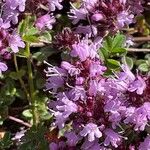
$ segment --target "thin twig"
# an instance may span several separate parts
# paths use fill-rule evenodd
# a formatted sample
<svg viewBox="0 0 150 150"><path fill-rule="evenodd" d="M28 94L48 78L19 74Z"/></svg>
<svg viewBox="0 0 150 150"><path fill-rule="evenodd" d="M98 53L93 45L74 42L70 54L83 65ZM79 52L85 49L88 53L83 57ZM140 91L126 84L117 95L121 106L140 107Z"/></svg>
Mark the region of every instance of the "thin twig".
<svg viewBox="0 0 150 150"><path fill-rule="evenodd" d="M25 126L30 128L31 126L32 128L32 125L26 122L25 122L22 120L12 116L8 116L8 119L12 120Z"/></svg>
<svg viewBox="0 0 150 150"><path fill-rule="evenodd" d="M47 44L45 44L42 42L40 43L33 43L29 46L34 47L43 47Z"/></svg>
<svg viewBox="0 0 150 150"><path fill-rule="evenodd" d="M128 48L127 51L132 52L150 52L150 49L144 49L132 48Z"/></svg>
<svg viewBox="0 0 150 150"><path fill-rule="evenodd" d="M146 37L134 37L132 38L133 42L139 42L150 41L150 36Z"/></svg>

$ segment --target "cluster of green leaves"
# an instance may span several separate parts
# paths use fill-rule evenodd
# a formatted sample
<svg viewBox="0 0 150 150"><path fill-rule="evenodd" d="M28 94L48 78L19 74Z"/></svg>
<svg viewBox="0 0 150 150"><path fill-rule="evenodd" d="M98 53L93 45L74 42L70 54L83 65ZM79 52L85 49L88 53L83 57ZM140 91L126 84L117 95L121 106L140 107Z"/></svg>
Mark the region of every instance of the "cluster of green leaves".
<svg viewBox="0 0 150 150"><path fill-rule="evenodd" d="M125 56L126 52L125 45L125 41L126 39L124 35L119 33L114 36L108 36L105 38L103 43L102 44L102 49L101 47L99 53L101 58L104 62L108 69L107 73L109 74L113 71L118 71L116 70L120 69L120 59L119 61L120 57L121 57Z"/></svg>
<svg viewBox="0 0 150 150"><path fill-rule="evenodd" d="M36 18L33 16L28 16L18 25L18 32L21 36L24 42L31 45L30 49L30 56L26 49L20 49L19 53L15 54L16 59L12 60L10 65L9 70L5 75L1 77L0 90L0 124L2 125L5 120L10 115L12 107L18 107L18 103L22 108L22 114L17 114L18 118L21 118L28 122L32 124L33 120L32 107L36 107L38 118L40 123L43 124L47 121L47 122L51 121L51 115L48 111L47 104L49 98L43 90L44 88L45 80L43 77L43 73L44 67L42 66L43 61L49 59L47 58L57 52L47 45L43 48L37 48L37 50L31 46L34 44L42 43L47 44L51 43L52 38L51 37L51 30L39 31L34 25ZM32 127L25 135L22 139L21 143L24 143L20 146L20 150L35 149L44 150L48 149L46 141L44 138L44 134L46 129L44 126L45 125L36 127ZM27 96L27 92L29 93L28 75L27 60L29 58L32 66L33 79L35 91L35 95L34 97L36 101L35 106L30 105L31 102L29 101ZM6 133L3 139L0 140L0 149L9 148L12 143L11 141L12 135ZM24 87L21 85L23 84L19 82L24 82ZM41 68L38 71L37 68ZM17 63L17 68L15 67Z"/></svg>
<svg viewBox="0 0 150 150"><path fill-rule="evenodd" d="M47 130L44 126L40 125L37 127L34 126L29 129L25 134L25 136L23 136L21 140L22 144L19 146L19 150L48 150L48 144L45 138L45 134L47 131Z"/></svg>
<svg viewBox="0 0 150 150"><path fill-rule="evenodd" d="M42 42L47 43L51 43L51 39L52 40L50 31L44 30L46 31L40 31L34 26L36 19L36 17L34 16L30 16L26 15L28 16L23 20L20 23L18 27L18 31L19 35L21 35L23 40L26 42L33 43L38 43Z"/></svg>
<svg viewBox="0 0 150 150"><path fill-rule="evenodd" d="M46 43L51 43L52 38L51 37L51 31L48 30L40 31L34 26L36 18L35 16L30 16L26 15L28 16L23 20L20 23L18 27L18 33L21 35L24 42L29 43L32 47L32 44L36 44L40 43L43 44L43 42ZM36 92L35 96L36 100L36 106L38 110L39 114L39 118L43 120L48 119L51 117L47 110L46 101L47 103L48 97L44 94L46 93L42 92L44 87L45 81L39 71L35 68L34 69L34 75L33 73L34 79L34 84ZM49 47L38 49L38 52L31 51L31 55L30 57L32 62L33 59L36 60L36 64L33 65L39 67L40 64L55 52ZM28 69L26 68L25 67L23 71L22 69L17 72L12 72L10 76L17 77L17 74L20 73L20 75L18 79L27 74L24 74L24 71ZM32 117L31 109L27 109L23 111L24 118L25 117L30 120ZM27 51L25 50L21 50L17 56L18 57L25 57L25 58L29 57Z"/></svg>
<svg viewBox="0 0 150 150"><path fill-rule="evenodd" d="M0 122L1 126L3 124L3 120L5 120L7 118L8 114L8 110L10 106L15 100L15 99L19 98L20 99L25 99L25 95L23 91L18 87L16 85L15 81L12 79L8 77L6 77L4 84L1 89L0 92Z"/></svg>
<svg viewBox="0 0 150 150"><path fill-rule="evenodd" d="M135 63L138 68L141 72L146 73L150 72L150 54L146 54L144 58L145 59L140 59L135 61Z"/></svg>

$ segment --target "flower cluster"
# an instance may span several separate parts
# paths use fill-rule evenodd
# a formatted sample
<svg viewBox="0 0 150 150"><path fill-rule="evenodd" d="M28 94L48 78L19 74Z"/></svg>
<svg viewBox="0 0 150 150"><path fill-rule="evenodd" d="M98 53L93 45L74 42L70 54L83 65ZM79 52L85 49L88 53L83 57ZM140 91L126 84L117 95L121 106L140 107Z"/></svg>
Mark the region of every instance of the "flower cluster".
<svg viewBox="0 0 150 150"><path fill-rule="evenodd" d="M53 122L50 127L52 131L50 133L56 132L55 139L50 136L49 149L52 150L109 150L150 150L150 144L149 126L150 118L150 77L142 75L138 72L132 73L126 61L121 64L113 57L126 54L123 47L121 35L118 39L110 36L135 22L135 17L139 15L144 11L144 7L148 0L70 0L66 1L60 0L0 0L0 7L0 75L8 69L7 65L7 61L14 54L14 62L16 71L10 72L4 76L4 80L8 78L13 78L10 80L19 80L11 86L15 87L15 91L10 95L10 99L15 98L11 101L21 99L22 95L28 100L27 105L31 106L31 122L37 131L40 122L46 119L48 112L43 112L42 117L38 118L42 109L48 108L53 117ZM61 62L58 67L44 61L49 67L45 70L46 78L45 90L50 93L51 99L48 103L45 103L49 96L40 92L44 85L34 85L36 79L39 77L38 83L43 81L37 69L33 71L34 67L38 67L44 59L48 61L49 57L53 55L55 48L59 50L56 54L61 55ZM111 59L118 68L113 70L106 62ZM29 130L23 130L14 138L20 141L21 136L26 136L25 132ZM18 65L16 59L20 57L26 58L21 62L28 61L23 65ZM38 44L46 47L41 49L37 52L35 49L30 47ZM130 38L126 43L126 47L132 44ZM100 54L105 53L106 49L108 57L103 56L103 60ZM16 55L21 48L26 50ZM28 79L28 85L23 81ZM3 98L3 89L0 96ZM21 88L19 90L19 82L20 80ZM8 112L9 108L2 105L1 107L6 107ZM23 123L30 127L30 124ZM106 38L105 42L101 41ZM37 101L42 98L41 102ZM7 102L10 106L12 103ZM102 43L105 46L102 48ZM7 86L9 87L8 81Z"/></svg>
<svg viewBox="0 0 150 150"><path fill-rule="evenodd" d="M11 27L11 24L16 24L18 23L18 19L19 13L24 11L25 9L25 0L17 0L13 1L9 0L5 0L1 5L1 10L2 12L0 20L0 59L1 61L6 59L10 59L11 57L11 53L17 53L19 50L19 48L24 48L25 46L25 45L21 38L13 27ZM1 62L1 66L0 73L7 70L7 66L5 64Z"/></svg>
<svg viewBox="0 0 150 150"><path fill-rule="evenodd" d="M25 4L26 0L12 0L14 1L10 0L5 0L7 1L4 1L2 8L2 19L6 21L7 22L12 22L13 24L17 24L18 22L18 17L21 11L22 13L25 9Z"/></svg>
<svg viewBox="0 0 150 150"><path fill-rule="evenodd" d="M50 64L46 72L47 78L46 88L54 96L54 101L50 101L49 106L50 110L53 114L55 119L53 126L58 127L59 130L63 129L70 123L70 129L66 131L64 135L66 140L61 140L60 143L50 143L50 148L56 150L54 149L80 148L84 150L96 150L112 148L125 149L125 141L130 138L128 134L126 134L125 128L138 134L146 129L150 118L149 111L150 113L149 90L147 84L149 84L149 80L138 75L135 76L130 70L126 64L121 65L122 71L114 74L114 75L107 77L104 74L107 69L99 58L97 50L99 49L99 45L96 43L91 43L88 39L84 39L79 42L72 45L72 49L69 53L70 57L70 61L62 61L60 67L56 67ZM136 148L140 150L142 145L149 146L146 143L150 142L148 136L141 145L138 138ZM133 146L131 142L128 148ZM80 141L84 141L82 145Z"/></svg>
<svg viewBox="0 0 150 150"><path fill-rule="evenodd" d="M75 8L73 4L69 14L69 16L72 21L73 24L76 24L80 22L76 30L78 30L76 32L84 34L88 34L90 36L94 36L98 35L102 36L108 32L112 32L111 33L124 27L132 23L133 23L135 15L136 15L140 14L143 10L142 4L145 3L141 0L83 0L79 8ZM84 21L88 21L86 26Z"/></svg>
<svg viewBox="0 0 150 150"><path fill-rule="evenodd" d="M26 8L26 4L30 4L28 0L13 0L15 1L9 0L5 0L7 1L2 1L0 4L1 8L0 27L0 58L2 62L5 59L10 59L12 51L13 53L17 53L19 50L19 48L24 48L25 46L25 45L20 36L17 32L15 28L15 25L21 20L18 20L20 13L21 13L28 10L24 9ZM41 16L36 20L35 25L39 30L52 29L52 25L55 23L55 19L53 15L48 13ZM52 0L47 0L45 1L37 1L38 4L43 3L43 4L47 4L48 8L48 11L52 12L55 11L56 8L61 9L62 9L62 5L61 4L62 0L56 0L58 1ZM1 69L1 71L0 72L8 70L6 69Z"/></svg>
<svg viewBox="0 0 150 150"><path fill-rule="evenodd" d="M25 46L25 45L21 38L16 32L14 29L14 32L10 34L7 29L4 29L8 26L6 25L3 23L2 22L2 26L0 28L0 37L1 35L0 40L0 59L2 60L6 60L11 58L11 53L17 53L19 50L19 48L24 48ZM8 69L4 70L2 69L1 71L5 71ZM3 68L3 66L1 67Z"/></svg>

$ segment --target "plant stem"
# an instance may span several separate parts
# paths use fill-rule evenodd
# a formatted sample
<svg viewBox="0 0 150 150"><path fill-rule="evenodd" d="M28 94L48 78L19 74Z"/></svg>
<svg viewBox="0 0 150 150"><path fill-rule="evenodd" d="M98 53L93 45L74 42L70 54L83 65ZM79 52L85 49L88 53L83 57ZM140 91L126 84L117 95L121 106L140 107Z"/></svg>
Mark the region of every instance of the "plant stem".
<svg viewBox="0 0 150 150"><path fill-rule="evenodd" d="M39 121L38 116L36 102L35 96L35 92L33 78L32 65L30 57L31 56L30 49L30 45L28 42L26 45L26 50L28 55L27 58L28 75L28 80L30 91L30 101L32 110L33 120L33 125L37 126Z"/></svg>
<svg viewBox="0 0 150 150"><path fill-rule="evenodd" d="M28 101L30 101L30 96L25 86L24 82L20 76L18 76L19 80L20 83L23 89L26 94ZM18 66L17 59L16 55L14 53L14 62L16 71L19 75L19 70Z"/></svg>

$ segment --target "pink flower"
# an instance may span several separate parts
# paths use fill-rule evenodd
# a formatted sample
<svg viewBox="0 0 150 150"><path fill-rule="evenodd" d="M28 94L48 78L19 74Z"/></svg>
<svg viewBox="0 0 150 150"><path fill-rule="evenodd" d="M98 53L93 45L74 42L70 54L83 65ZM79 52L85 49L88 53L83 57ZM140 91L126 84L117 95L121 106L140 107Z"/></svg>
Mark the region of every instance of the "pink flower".
<svg viewBox="0 0 150 150"><path fill-rule="evenodd" d="M0 73L1 75L3 71L4 73L8 68L6 64L2 62L0 62Z"/></svg>
<svg viewBox="0 0 150 150"><path fill-rule="evenodd" d="M19 48L24 48L25 47L25 43L24 43L19 35L14 32L12 35L10 35L8 39L9 45L13 52L15 53L19 52Z"/></svg>
<svg viewBox="0 0 150 150"><path fill-rule="evenodd" d="M52 29L52 26L55 22L55 18L54 17L47 14L43 16L42 16L39 18L37 20L35 24L36 27L40 30L42 30L46 28L51 29Z"/></svg>
<svg viewBox="0 0 150 150"><path fill-rule="evenodd" d="M100 138L102 135L101 131L99 129L96 124L92 123L88 123L80 133L80 135L84 137L88 135L88 141L91 142L95 140L95 136L97 138Z"/></svg>
<svg viewBox="0 0 150 150"><path fill-rule="evenodd" d="M107 136L104 142L104 143L105 146L109 146L110 144L116 148L118 147L118 145L121 141L120 135L112 130L113 129L106 129L105 132L106 136Z"/></svg>
<svg viewBox="0 0 150 150"><path fill-rule="evenodd" d="M49 6L50 11L55 11L55 10L57 7L60 11L63 7L60 3L64 0L48 0Z"/></svg>

